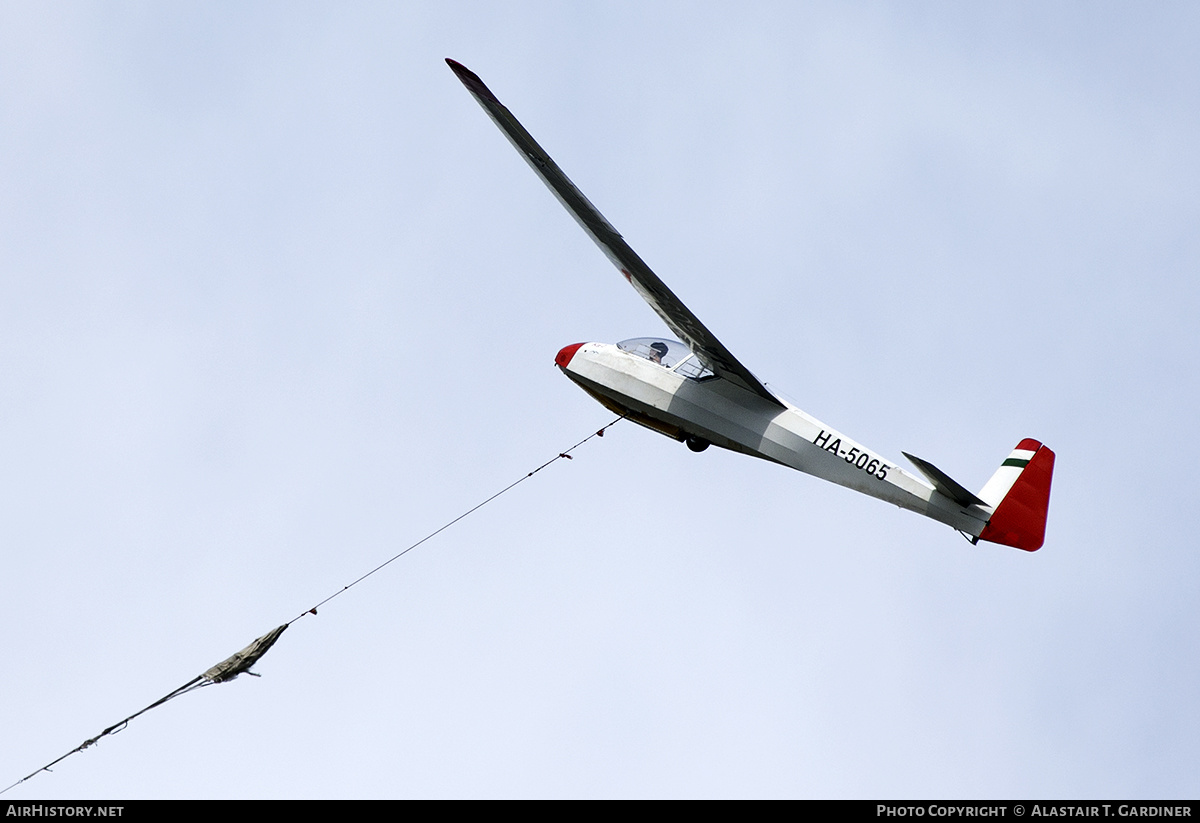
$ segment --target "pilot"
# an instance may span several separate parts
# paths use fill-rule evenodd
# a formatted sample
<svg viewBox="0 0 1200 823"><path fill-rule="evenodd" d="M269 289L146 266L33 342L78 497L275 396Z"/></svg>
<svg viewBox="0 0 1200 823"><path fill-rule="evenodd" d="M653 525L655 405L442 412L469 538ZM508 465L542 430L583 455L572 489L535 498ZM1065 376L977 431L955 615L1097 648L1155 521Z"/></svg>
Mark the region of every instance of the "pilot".
<svg viewBox="0 0 1200 823"><path fill-rule="evenodd" d="M653 362L661 365L663 358L668 354L668 346L664 343L660 341L656 341L650 345L649 359Z"/></svg>

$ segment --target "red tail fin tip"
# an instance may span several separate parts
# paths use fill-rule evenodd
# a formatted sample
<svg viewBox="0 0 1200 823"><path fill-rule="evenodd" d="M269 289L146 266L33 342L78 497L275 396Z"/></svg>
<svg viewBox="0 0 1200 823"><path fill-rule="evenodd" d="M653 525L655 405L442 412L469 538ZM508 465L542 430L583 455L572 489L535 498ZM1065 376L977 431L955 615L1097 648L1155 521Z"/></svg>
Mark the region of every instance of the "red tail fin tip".
<svg viewBox="0 0 1200 823"><path fill-rule="evenodd" d="M1033 552L1043 546L1055 455L1053 451L1034 439L1024 439L1017 447L985 487L979 496L996 507L993 515L979 536L980 540L1006 545Z"/></svg>

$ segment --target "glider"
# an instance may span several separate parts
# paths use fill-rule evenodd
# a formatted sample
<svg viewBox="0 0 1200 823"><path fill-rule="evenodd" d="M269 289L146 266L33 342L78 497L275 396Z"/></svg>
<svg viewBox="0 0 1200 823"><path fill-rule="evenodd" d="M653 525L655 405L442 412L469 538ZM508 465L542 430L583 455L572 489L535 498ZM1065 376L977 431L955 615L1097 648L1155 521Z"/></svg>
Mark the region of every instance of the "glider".
<svg viewBox="0 0 1200 823"><path fill-rule="evenodd" d="M929 462L902 452L924 476L918 477L777 396L758 380L698 319L632 249L474 72L447 58L450 68L546 185L680 341L660 338L635 338L614 344L593 342L570 344L559 351L554 361L566 376L610 410L701 451L712 445L775 462L902 507L951 526L976 543L982 540L1036 552L1043 544L1055 453L1035 439L1022 440L978 493L972 493Z"/></svg>

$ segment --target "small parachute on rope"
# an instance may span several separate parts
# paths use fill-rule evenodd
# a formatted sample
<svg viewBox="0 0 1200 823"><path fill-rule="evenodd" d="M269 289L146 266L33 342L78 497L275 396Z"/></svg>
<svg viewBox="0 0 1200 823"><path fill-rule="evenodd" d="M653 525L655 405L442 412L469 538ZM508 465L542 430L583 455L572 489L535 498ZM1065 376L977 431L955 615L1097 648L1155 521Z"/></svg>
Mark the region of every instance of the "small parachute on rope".
<svg viewBox="0 0 1200 823"><path fill-rule="evenodd" d="M283 624L265 635L258 638L246 647L208 670L201 676L212 683L228 682L243 673L256 677L261 676L249 670L271 647L289 625Z"/></svg>
<svg viewBox="0 0 1200 823"><path fill-rule="evenodd" d="M52 767L74 753L82 751L98 743L101 738L124 730L132 720L150 710L195 689L232 680L242 673L260 676L249 670L271 647L289 625L284 624L255 640L246 647L187 683L134 714L107 728L94 737L90 738L75 748L27 776L0 790L1 794L43 771L50 771Z"/></svg>

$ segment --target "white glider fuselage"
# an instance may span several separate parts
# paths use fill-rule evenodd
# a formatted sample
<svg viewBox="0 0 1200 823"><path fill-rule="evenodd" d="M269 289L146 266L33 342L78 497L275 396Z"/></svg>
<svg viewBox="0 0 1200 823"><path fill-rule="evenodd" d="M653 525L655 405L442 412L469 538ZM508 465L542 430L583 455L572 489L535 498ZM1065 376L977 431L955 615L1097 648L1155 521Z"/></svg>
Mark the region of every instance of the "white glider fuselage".
<svg viewBox="0 0 1200 823"><path fill-rule="evenodd" d="M692 378L610 343L586 343L565 347L555 359L564 374L612 411L679 440L706 443L775 462L908 509L948 525L977 539L994 511L991 506L976 504L964 507L920 479L784 400L774 403L721 377Z"/></svg>

